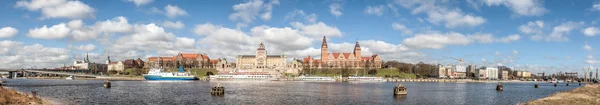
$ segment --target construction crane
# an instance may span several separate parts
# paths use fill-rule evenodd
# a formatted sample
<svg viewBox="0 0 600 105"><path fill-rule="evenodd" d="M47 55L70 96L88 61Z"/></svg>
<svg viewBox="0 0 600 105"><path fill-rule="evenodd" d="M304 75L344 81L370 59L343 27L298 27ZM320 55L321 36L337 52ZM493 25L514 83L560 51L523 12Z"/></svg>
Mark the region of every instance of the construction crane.
<svg viewBox="0 0 600 105"><path fill-rule="evenodd" d="M463 63L463 62L462 58L460 58L448 57L452 59L458 60L460 65L464 64Z"/></svg>

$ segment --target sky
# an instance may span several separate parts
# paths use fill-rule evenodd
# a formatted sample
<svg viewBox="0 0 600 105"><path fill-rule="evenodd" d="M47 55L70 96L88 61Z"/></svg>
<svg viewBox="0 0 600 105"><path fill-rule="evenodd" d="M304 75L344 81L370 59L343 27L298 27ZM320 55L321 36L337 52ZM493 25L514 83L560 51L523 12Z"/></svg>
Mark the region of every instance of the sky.
<svg viewBox="0 0 600 105"><path fill-rule="evenodd" d="M109 55L113 61L137 58L145 59L152 56L173 56L179 53L204 53L209 55L211 59L224 58L231 62L235 61L235 55L253 55L260 42L264 43L269 54L278 55L287 55L288 60L310 56L319 57L323 37L327 37L330 52L353 52L354 43L358 42L362 48L364 57L379 53L384 61L397 61L411 63L421 62L446 65L459 63L450 57L463 59L465 64L484 66L506 66L519 70L550 73L562 71L581 71L582 67L599 67L598 52L600 45L600 27L597 23L600 19L600 1L592 0L577 0L573 1L561 0L423 0L330 0L323 1L311 0L80 0L0 0L0 39L0 68L38 68L68 66L75 60L82 60L88 53L92 62L104 63Z"/></svg>

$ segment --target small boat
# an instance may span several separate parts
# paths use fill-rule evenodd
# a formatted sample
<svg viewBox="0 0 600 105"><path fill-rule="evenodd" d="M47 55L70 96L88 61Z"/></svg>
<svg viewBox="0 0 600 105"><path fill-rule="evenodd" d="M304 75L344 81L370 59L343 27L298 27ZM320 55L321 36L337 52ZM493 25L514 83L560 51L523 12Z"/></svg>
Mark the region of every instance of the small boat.
<svg viewBox="0 0 600 105"><path fill-rule="evenodd" d="M394 95L407 95L407 90L405 86L401 84L397 84L397 85L394 89Z"/></svg>
<svg viewBox="0 0 600 105"><path fill-rule="evenodd" d="M70 76L65 79L69 80L73 80L74 78L74 76Z"/></svg>

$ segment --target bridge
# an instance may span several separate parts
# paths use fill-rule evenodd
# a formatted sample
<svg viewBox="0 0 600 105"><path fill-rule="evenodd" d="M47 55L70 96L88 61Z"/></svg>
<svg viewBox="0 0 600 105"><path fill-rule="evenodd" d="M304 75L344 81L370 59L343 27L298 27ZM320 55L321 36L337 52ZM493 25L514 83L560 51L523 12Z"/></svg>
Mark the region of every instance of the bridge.
<svg viewBox="0 0 600 105"><path fill-rule="evenodd" d="M84 73L81 72L84 71L89 71L87 70L61 70L43 69L0 69L0 72L9 72L9 77L17 77L20 72L21 74L21 76L28 76L26 75L30 73L39 74L47 74L60 75L64 75L80 77L99 78L113 79L116 78L124 78L122 77L116 77L104 76L92 75ZM78 72L80 73L77 73Z"/></svg>

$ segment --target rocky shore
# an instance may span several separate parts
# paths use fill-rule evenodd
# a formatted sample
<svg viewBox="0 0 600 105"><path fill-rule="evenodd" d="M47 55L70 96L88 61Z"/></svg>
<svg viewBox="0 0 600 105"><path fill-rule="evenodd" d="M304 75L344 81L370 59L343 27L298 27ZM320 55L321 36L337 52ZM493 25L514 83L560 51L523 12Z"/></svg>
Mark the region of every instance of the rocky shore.
<svg viewBox="0 0 600 105"><path fill-rule="evenodd" d="M42 99L38 96L34 94L30 93L31 94L25 94L15 91L17 90L8 89L4 87L0 86L0 105L51 105L51 103Z"/></svg>
<svg viewBox="0 0 600 105"><path fill-rule="evenodd" d="M529 102L523 105L600 105L600 84L588 84L586 85L569 91L559 92L544 98Z"/></svg>

